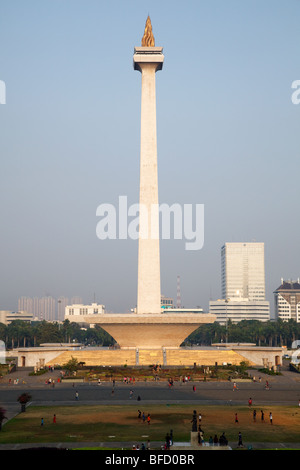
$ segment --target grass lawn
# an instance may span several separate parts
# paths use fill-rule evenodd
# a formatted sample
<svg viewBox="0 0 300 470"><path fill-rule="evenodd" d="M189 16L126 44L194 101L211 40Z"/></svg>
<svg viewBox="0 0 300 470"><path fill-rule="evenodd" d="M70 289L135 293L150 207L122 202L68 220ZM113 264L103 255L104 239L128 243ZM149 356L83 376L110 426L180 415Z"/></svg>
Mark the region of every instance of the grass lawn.
<svg viewBox="0 0 300 470"><path fill-rule="evenodd" d="M151 418L150 425L138 418L138 407L128 406L95 406L81 405L79 406L59 406L55 407L29 406L24 413L20 414L3 426L0 436L0 443L93 442L131 441L135 442L158 441L163 442L168 431L173 430L174 441L190 441L191 422L194 406L190 405L149 405L146 409L140 408L146 415L150 412ZM239 430L241 431L244 442L300 442L300 410L296 407L272 406L264 408L265 420L261 421L260 408L256 408L258 413L254 423L252 414L253 410L245 406L204 406L196 411L202 415L201 425L206 440L215 435L219 436L224 430L228 441L237 442ZM269 419L270 410L273 415L273 424L271 425ZM56 423L52 423L54 412L56 416ZM235 424L235 412L239 422ZM45 424L41 427L41 417Z"/></svg>

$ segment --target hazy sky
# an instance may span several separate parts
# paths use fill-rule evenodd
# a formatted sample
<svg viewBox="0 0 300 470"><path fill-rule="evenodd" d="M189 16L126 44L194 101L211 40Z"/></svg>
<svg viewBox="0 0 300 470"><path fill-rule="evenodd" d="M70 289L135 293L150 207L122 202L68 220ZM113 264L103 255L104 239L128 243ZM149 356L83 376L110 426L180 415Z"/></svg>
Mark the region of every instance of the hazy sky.
<svg viewBox="0 0 300 470"><path fill-rule="evenodd" d="M162 293L176 299L176 279L180 274L182 304L186 307L202 306L206 310L210 300L221 296L221 247L225 241L259 241L265 243L265 254L267 299L273 302L273 292L280 284L280 278L300 278L299 230L300 106L292 103L292 82L300 79L299 51L300 37L300 2L276 0L137 1L65 0L0 0L0 79L6 84L6 104L0 104L1 204L0 309L17 309L17 299L22 296L81 296L86 303L95 299L110 311L125 312L136 305L137 279L137 240L99 240L96 235L96 208L103 203L118 205L118 196L127 195L129 204L138 202L139 188L140 104L141 74L133 70L133 47L140 46L146 19L150 15L157 47L163 46L165 58L163 70L156 74L159 188L160 203L205 204L205 242L200 251L185 251L185 240L162 240L161 245L161 273Z"/></svg>

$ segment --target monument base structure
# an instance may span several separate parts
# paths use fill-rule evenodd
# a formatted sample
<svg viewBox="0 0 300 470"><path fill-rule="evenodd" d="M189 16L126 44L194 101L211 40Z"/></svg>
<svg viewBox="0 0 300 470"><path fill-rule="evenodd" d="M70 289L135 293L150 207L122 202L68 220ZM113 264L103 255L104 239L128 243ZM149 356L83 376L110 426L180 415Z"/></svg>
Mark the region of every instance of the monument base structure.
<svg viewBox="0 0 300 470"><path fill-rule="evenodd" d="M161 313L160 251L159 246L158 172L157 161L156 87L155 78L156 72L162 70L164 59L163 48L155 46L150 17L148 16L143 37L141 43L141 47L135 47L133 58L133 68L141 73L141 125L140 148L140 186L139 209L139 231L137 305L135 314L114 314L72 315L68 320L83 323L98 324L115 339L121 349L132 348L136 350L140 349L161 350L165 348L178 348L187 337L202 324L215 322L216 316L211 314L199 314Z"/></svg>
<svg viewBox="0 0 300 470"><path fill-rule="evenodd" d="M128 348L156 349L171 348L179 348L183 341L202 324L213 323L216 319L215 315L209 314L174 314L170 313L154 314L113 314L88 315L72 316L71 321L88 324L96 324L100 326L113 337L121 349Z"/></svg>
<svg viewBox="0 0 300 470"><path fill-rule="evenodd" d="M121 367L125 365L131 367L139 366L146 367L152 364L159 364L164 366L187 367L201 366L210 367L227 364L238 365L242 362L246 362L251 366L266 367L277 371L277 365L282 365L282 359L285 349L278 347L265 347L234 345L226 347L182 347L178 348L150 349L134 348L112 349L105 347L86 347L72 343L68 345L54 344L46 344L40 347L24 348L17 348L6 352L7 358L17 359L17 367L35 367L39 368L50 366L63 365L74 359L88 367L100 366L105 367Z"/></svg>

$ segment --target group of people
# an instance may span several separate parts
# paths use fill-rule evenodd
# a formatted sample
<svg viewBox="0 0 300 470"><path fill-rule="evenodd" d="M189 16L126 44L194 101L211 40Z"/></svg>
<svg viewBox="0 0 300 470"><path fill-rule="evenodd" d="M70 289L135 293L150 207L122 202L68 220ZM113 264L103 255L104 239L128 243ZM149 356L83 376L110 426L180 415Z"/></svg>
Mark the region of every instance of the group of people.
<svg viewBox="0 0 300 470"><path fill-rule="evenodd" d="M209 445L212 446L226 446L228 445L228 441L225 435L225 432L223 432L219 437L215 434L214 439L211 435L208 441ZM199 445L203 445L203 440L199 442L199 434L201 440L201 432L199 432L198 435L198 441ZM203 436L203 432L202 430L202 434Z"/></svg>
<svg viewBox="0 0 300 470"><path fill-rule="evenodd" d="M169 450L170 448L173 444L173 430L170 430L170 435L168 432L165 438L165 442L164 447L165 450Z"/></svg>
<svg viewBox="0 0 300 470"><path fill-rule="evenodd" d="M252 414L253 416L253 421L256 422L256 419L257 413L256 409L254 409ZM264 422L265 418L265 414L263 410L261 410L261 421ZM271 424L273 424L273 416L271 411L269 414L269 419ZM235 413L235 423L237 424L239 423L238 419L238 415L239 414ZM251 405L249 402L249 407L252 405L252 401L251 398L250 397L249 401L251 400Z"/></svg>
<svg viewBox="0 0 300 470"><path fill-rule="evenodd" d="M135 381L135 377L126 377L126 375L123 379L123 382L129 384L133 383L134 385Z"/></svg>
<svg viewBox="0 0 300 470"><path fill-rule="evenodd" d="M265 418L265 414L263 410L261 410L261 422L264 422ZM273 416L271 411L269 414L270 425L271 424L273 424ZM257 413L255 408L253 411L253 421L256 422L256 415Z"/></svg>
<svg viewBox="0 0 300 470"><path fill-rule="evenodd" d="M228 444L228 440L225 434L225 432L224 432L218 437L216 433L213 438L211 435L208 440L208 444L211 446L227 446ZM200 412L198 415L198 445L203 445L204 443L204 432L201 426L202 420L202 416ZM242 435L240 431L238 434L238 447L243 447L242 439ZM236 412L235 415L235 422L238 423L238 417Z"/></svg>
<svg viewBox="0 0 300 470"><path fill-rule="evenodd" d="M147 422L149 426L151 421L151 417L150 413L147 414L147 418L146 415L146 414L140 410L138 410L138 418L140 421L141 419L144 424L147 420Z"/></svg>
<svg viewBox="0 0 300 470"><path fill-rule="evenodd" d="M46 384L51 385L52 385L53 388L55 385L55 379L52 379L50 376L45 382ZM57 383L61 382L60 381L60 378L57 378Z"/></svg>
<svg viewBox="0 0 300 470"><path fill-rule="evenodd" d="M270 386L268 381L266 379L265 386L265 390L270 390ZM238 390L238 387L236 382L233 382L233 391ZM256 381L254 376L253 380L254 382ZM259 382L261 382L261 378L259 378Z"/></svg>
<svg viewBox="0 0 300 470"><path fill-rule="evenodd" d="M141 449L138 443L136 446L135 443L132 447L132 450L150 450L150 439L149 441L148 439L146 447L144 443L141 444Z"/></svg>
<svg viewBox="0 0 300 470"><path fill-rule="evenodd" d="M54 425L56 422L56 414L53 415L53 420L52 421ZM44 419L42 416L41 421L41 427L45 426L44 425Z"/></svg>

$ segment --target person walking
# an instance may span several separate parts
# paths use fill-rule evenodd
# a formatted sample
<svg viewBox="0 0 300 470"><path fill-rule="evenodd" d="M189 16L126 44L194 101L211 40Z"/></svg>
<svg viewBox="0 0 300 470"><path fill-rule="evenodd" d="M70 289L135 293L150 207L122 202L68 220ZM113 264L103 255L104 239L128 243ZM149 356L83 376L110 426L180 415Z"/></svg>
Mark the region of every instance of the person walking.
<svg viewBox="0 0 300 470"><path fill-rule="evenodd" d="M243 447L242 439L242 435L241 432L239 432L238 437L238 447Z"/></svg>
<svg viewBox="0 0 300 470"><path fill-rule="evenodd" d="M147 418L147 422L149 426L150 424L151 418L149 413L148 415Z"/></svg>
<svg viewBox="0 0 300 470"><path fill-rule="evenodd" d="M79 395L77 390L75 393L75 400L78 401L79 399Z"/></svg>
<svg viewBox="0 0 300 470"><path fill-rule="evenodd" d="M238 420L238 416L236 412L235 415L235 422L237 425L239 421Z"/></svg>
<svg viewBox="0 0 300 470"><path fill-rule="evenodd" d="M248 404L250 408L252 405L252 398L250 397L248 401Z"/></svg>
<svg viewBox="0 0 300 470"><path fill-rule="evenodd" d="M254 408L253 413L253 421L256 422L256 411Z"/></svg>
<svg viewBox="0 0 300 470"><path fill-rule="evenodd" d="M53 422L55 425L56 421L56 416L54 413L53 418Z"/></svg>
<svg viewBox="0 0 300 470"><path fill-rule="evenodd" d="M269 414L270 424L272 425L273 420L272 413L271 411Z"/></svg>
<svg viewBox="0 0 300 470"><path fill-rule="evenodd" d="M261 420L263 423L264 419L264 413L262 409L261 411Z"/></svg>

